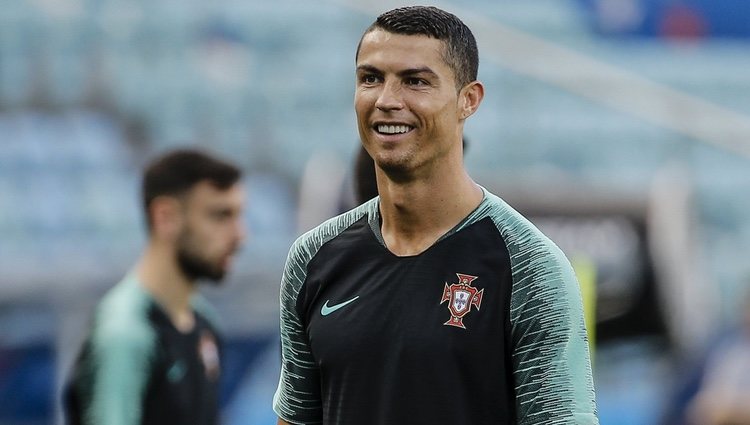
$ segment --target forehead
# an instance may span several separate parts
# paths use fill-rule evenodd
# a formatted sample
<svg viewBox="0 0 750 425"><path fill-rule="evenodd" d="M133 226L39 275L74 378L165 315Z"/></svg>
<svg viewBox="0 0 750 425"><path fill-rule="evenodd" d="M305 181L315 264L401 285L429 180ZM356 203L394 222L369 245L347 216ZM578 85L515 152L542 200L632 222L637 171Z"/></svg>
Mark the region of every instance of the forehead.
<svg viewBox="0 0 750 425"><path fill-rule="evenodd" d="M357 66L364 65L374 66L378 68L389 67L408 69L428 66L433 69L440 67L449 70L443 59L444 42L424 35L408 35L391 33L380 29L376 29L363 36L357 60Z"/></svg>
<svg viewBox="0 0 750 425"><path fill-rule="evenodd" d="M241 206L245 200L245 195L242 184L238 182L226 189L219 189L210 182L205 180L196 184L189 193L187 198L187 202L192 205L214 205L216 204L229 205L237 207Z"/></svg>

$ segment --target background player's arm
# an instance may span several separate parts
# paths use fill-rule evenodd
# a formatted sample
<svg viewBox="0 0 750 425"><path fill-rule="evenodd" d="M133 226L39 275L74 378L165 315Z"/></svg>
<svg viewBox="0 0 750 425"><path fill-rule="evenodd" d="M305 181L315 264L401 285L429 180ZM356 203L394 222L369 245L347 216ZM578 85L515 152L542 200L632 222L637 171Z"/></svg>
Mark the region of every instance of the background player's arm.
<svg viewBox="0 0 750 425"><path fill-rule="evenodd" d="M153 342L148 338L130 331L122 332L118 329L99 329L94 333L87 362L80 367L85 368L81 376L86 377L82 389L79 385L79 394L81 402L83 423L88 425L110 424L137 425L141 423L143 399L150 371L150 356Z"/></svg>

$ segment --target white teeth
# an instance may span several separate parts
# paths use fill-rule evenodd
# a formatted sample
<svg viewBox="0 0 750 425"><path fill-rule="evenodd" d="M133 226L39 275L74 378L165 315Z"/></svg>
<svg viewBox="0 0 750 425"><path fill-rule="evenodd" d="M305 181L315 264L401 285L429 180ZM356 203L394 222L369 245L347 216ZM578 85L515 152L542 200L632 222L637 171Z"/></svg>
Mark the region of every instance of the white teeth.
<svg viewBox="0 0 750 425"><path fill-rule="evenodd" d="M406 125L377 125L377 131L381 133L390 134L402 134L407 132L411 130L411 127Z"/></svg>

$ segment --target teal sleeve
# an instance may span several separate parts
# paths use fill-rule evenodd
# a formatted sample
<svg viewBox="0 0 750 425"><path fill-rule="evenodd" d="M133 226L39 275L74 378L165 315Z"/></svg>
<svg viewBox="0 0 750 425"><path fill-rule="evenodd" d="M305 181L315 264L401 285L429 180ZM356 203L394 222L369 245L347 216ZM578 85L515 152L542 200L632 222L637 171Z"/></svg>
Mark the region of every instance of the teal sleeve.
<svg viewBox="0 0 750 425"><path fill-rule="evenodd" d="M81 392L81 398L84 423L88 425L137 425L141 423L143 399L150 373L152 354L154 350L154 340L148 329L140 329L136 326L129 327L106 324L95 329L92 334L90 342L90 357L87 365L90 385L89 391Z"/></svg>
<svg viewBox="0 0 750 425"><path fill-rule="evenodd" d="M511 355L517 412L517 424L527 425L542 424L596 425L598 422L589 350L579 286L572 267L562 251L530 222L501 199L485 190L486 199L473 214L472 221L488 215L492 218L509 252L511 264L512 284L509 316L511 329Z"/></svg>
<svg viewBox="0 0 750 425"><path fill-rule="evenodd" d="M511 260L513 272L513 286L510 311L513 352L512 356L516 393L518 424L559 424L582 425L598 424L588 344L579 287L571 265L560 250L534 229L515 243L511 251Z"/></svg>
<svg viewBox="0 0 750 425"><path fill-rule="evenodd" d="M281 374L279 384L273 400L273 407L279 417L292 424L314 424L322 422L322 401L320 391L320 381L318 368L312 353L304 326L296 307L297 297L305 277L305 273L303 248L298 241L290 252L282 278L280 297L281 347Z"/></svg>
<svg viewBox="0 0 750 425"><path fill-rule="evenodd" d="M131 315L124 317L120 315L117 306L105 302L99 309L99 319L94 324L86 346L85 353L76 370L76 389L81 406L83 424L89 425L139 425L141 421L143 399L151 372L156 341L153 331L148 325L137 320Z"/></svg>

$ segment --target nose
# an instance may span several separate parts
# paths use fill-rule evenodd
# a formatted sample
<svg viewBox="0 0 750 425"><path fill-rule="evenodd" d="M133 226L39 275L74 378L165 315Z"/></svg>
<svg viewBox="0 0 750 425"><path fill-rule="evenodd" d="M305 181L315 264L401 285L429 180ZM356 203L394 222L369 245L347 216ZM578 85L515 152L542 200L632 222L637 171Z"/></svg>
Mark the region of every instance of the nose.
<svg viewBox="0 0 750 425"><path fill-rule="evenodd" d="M383 111L398 110L404 108L401 89L401 87L399 83L392 81L387 81L380 87L382 87L375 104L376 108Z"/></svg>
<svg viewBox="0 0 750 425"><path fill-rule="evenodd" d="M234 232L236 243L239 245L241 245L246 241L248 232L246 223L241 219L236 221Z"/></svg>

